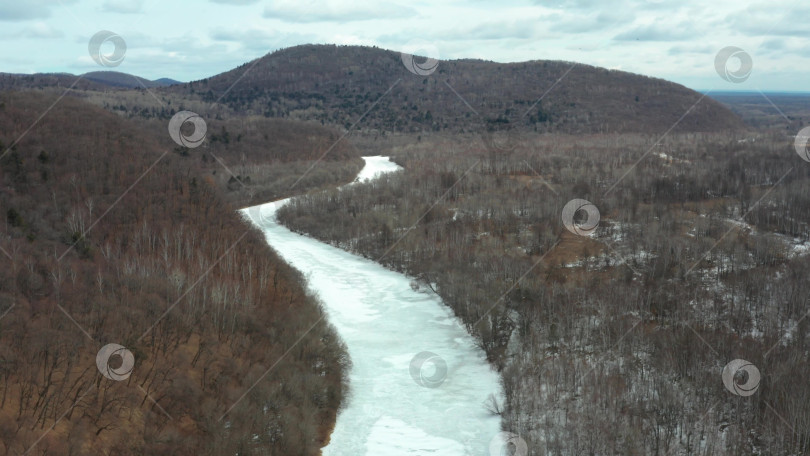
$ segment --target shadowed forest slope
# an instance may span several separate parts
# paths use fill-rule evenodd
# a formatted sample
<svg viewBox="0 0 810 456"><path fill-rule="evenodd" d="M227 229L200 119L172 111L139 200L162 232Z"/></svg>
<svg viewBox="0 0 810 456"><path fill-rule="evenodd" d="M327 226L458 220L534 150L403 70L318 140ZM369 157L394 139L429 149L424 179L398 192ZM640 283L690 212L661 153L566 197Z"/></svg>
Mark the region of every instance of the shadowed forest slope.
<svg viewBox="0 0 810 456"><path fill-rule="evenodd" d="M741 120L722 104L673 82L624 72L559 61L535 61L516 63L500 63L477 60L440 61L434 73L421 77L408 71L399 52L361 46L303 45L280 50L213 77L165 89L172 92L198 96L212 102L233 85L221 101L233 109L258 115L313 120L348 127L366 113L360 128L383 133L396 132L474 131L482 128L497 129L513 128L543 132L592 133L665 131L689 110L690 114L673 131L724 131L744 128Z"/></svg>
<svg viewBox="0 0 810 456"><path fill-rule="evenodd" d="M260 233L241 220L195 152L176 150L164 127L162 137L110 113L67 96L15 145L8 148L56 98L31 92L0 93L0 149L8 152L1 158L0 205L2 217L0 293L0 454L180 454L319 454L345 393L346 353L332 328L324 320L318 301L302 288L303 278L270 251ZM130 376L119 382L103 377L96 365L98 349L109 343L121 344L133 353L135 362ZM124 360L109 360L114 369Z"/></svg>

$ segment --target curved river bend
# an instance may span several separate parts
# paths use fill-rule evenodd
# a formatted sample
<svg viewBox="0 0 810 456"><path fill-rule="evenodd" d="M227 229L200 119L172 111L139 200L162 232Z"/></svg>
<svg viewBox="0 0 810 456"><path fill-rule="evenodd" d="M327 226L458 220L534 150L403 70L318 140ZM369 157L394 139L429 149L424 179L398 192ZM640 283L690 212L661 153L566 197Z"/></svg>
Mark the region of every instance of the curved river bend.
<svg viewBox="0 0 810 456"><path fill-rule="evenodd" d="M409 277L389 270L372 261L290 231L276 222L275 209L286 203L287 199L243 209L243 213L264 232L267 242L286 261L304 273L308 280L308 287L321 298L328 318L346 344L353 364L349 372L350 392L345 408L339 415L329 445L323 449L323 454L340 456L383 455L480 456L489 454L490 441L500 432L500 419L486 411L484 404L492 393L501 401L502 394L497 373L492 370L469 334L435 294L412 290ZM357 179L374 178L378 173L395 171L400 168L385 157L364 157L366 164ZM439 356L420 364L416 354L429 352Z"/></svg>

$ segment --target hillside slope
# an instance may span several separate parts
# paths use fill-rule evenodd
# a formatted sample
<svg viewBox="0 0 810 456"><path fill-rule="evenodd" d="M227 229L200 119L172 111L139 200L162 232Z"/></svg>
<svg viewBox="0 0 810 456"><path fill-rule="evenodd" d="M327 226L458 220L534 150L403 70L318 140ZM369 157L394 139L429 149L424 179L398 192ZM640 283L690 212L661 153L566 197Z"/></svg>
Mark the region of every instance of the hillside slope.
<svg viewBox="0 0 810 456"><path fill-rule="evenodd" d="M145 87L149 88L167 86L181 83L180 82L169 78L161 78L153 81L133 75L125 73L113 71L96 71L86 73L82 75L83 78L106 85L118 87L138 88Z"/></svg>
<svg viewBox="0 0 810 456"><path fill-rule="evenodd" d="M117 115L67 96L54 105L56 97L33 92L0 93L0 206L4 219L0 232L0 386L0 454L62 455L79 454L221 455L226 454L318 454L332 426L344 393L346 354L333 329L325 322L318 302L302 288L303 277L269 250L260 232L249 227L225 201L215 180L197 154L176 148L163 127L159 136ZM108 343L121 344L135 356L131 375L118 381L103 376L96 354ZM109 357L108 367L118 369L124 359ZM23 135L43 111L48 114Z"/></svg>
<svg viewBox="0 0 810 456"><path fill-rule="evenodd" d="M291 117L349 126L370 110L358 128L402 132L441 131L478 131L482 128L513 128L571 133L636 132L654 133L667 131L693 106L691 113L684 117L673 131L722 131L744 129L742 121L722 104L675 83L624 72L559 61L535 61L505 64L478 60L441 61L433 74L421 76L408 72L398 52L362 46L303 45L280 50L227 72L203 80L175 86L168 90L200 94L208 101L214 101L227 91L222 101L236 110L273 117ZM465 100L480 116L472 111L461 98ZM535 103L547 92L541 102Z"/></svg>
<svg viewBox="0 0 810 456"><path fill-rule="evenodd" d="M170 78L161 78L153 81L137 76L126 73L111 71L96 71L77 75L66 73L44 73L26 74L0 73L0 90L11 90L40 89L48 87L65 88L71 87L77 90L92 90L103 91L111 88L126 89L133 89L165 87L183 83Z"/></svg>

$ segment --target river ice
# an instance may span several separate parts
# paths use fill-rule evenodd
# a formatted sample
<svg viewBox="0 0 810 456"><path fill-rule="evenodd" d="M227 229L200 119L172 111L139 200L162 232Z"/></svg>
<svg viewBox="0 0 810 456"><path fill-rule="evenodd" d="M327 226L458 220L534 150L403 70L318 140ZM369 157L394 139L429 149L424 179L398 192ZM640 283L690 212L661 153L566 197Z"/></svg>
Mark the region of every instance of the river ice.
<svg viewBox="0 0 810 456"><path fill-rule="evenodd" d="M489 413L484 405L490 394L503 401L497 373L490 368L482 351L475 346L473 339L435 293L412 290L409 277L389 270L372 261L295 233L277 223L275 212L287 199L243 209L243 213L257 226L262 229L269 244L282 258L307 276L308 286L322 301L328 318L346 344L353 364L349 373L350 391L346 406L339 415L329 445L323 449L323 455L356 456L366 455L455 456L490 455L490 442L500 432L500 418ZM364 157L366 164L358 176L358 181L401 169L385 157ZM420 364L412 362L415 356L423 351L437 355Z"/></svg>

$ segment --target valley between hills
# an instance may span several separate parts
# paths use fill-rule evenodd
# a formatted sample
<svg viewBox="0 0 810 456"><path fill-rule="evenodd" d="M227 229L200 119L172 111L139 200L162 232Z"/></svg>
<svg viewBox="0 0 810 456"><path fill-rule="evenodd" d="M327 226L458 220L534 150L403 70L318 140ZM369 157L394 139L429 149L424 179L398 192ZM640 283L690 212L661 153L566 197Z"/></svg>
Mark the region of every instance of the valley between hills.
<svg viewBox="0 0 810 456"><path fill-rule="evenodd" d="M399 52L364 46L302 45L275 51L231 70L198 81L150 80L123 73L0 75L0 208L5 219L0 240L0 455L147 454L321 454L344 415L368 421L351 403L362 362L353 366L351 313L339 315L318 293L316 266L297 268L240 211L289 197L273 214L279 229L306 236L307 242L332 245L347 263L383 267L411 289L396 296L421 296L443 310L474 363L421 344L418 332L398 342L414 352L433 352L436 371L414 374L411 356L394 356L391 363L408 394L435 398L484 366L500 392L458 410L477 410L529 454L805 454L810 448L807 297L810 293L810 159L797 139L810 116L803 94L773 94L781 112L755 93L701 93L662 79L556 60L503 63L469 59L439 61L430 74L409 72ZM445 440L429 438L384 417L387 404L365 404L372 439L354 443L379 455L392 434L423 439L453 455L489 446L497 434ZM99 349L112 342L126 348L134 361L125 377L115 382L97 367ZM352 184L370 156L388 156L397 171ZM176 142L166 129L183 112L193 112L202 123L181 122L174 135L187 139L206 128L198 144ZM346 278L341 289L348 307L357 306L358 328L367 316ZM746 359L739 377L728 377L729 362ZM456 424L450 408L431 425ZM418 384L428 377L441 380L435 388ZM119 355L113 372L128 361Z"/></svg>

